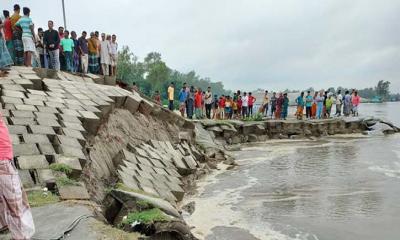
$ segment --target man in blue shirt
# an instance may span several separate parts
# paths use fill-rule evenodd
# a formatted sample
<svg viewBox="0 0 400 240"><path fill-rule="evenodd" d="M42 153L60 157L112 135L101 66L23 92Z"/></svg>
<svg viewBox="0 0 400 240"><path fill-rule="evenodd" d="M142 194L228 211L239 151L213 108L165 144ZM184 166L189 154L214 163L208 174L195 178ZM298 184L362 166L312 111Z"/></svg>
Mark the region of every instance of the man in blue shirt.
<svg viewBox="0 0 400 240"><path fill-rule="evenodd" d="M186 86L185 87L184 85L179 93L178 98L180 103L179 110L181 112L181 116L183 117L185 116L186 100L187 102L188 92L186 90Z"/></svg>
<svg viewBox="0 0 400 240"><path fill-rule="evenodd" d="M313 96L311 96L311 92L309 90L307 93L306 100L306 104L305 102L306 108L306 117L307 119L311 119L312 108L313 100Z"/></svg>
<svg viewBox="0 0 400 240"><path fill-rule="evenodd" d="M24 50L24 62L25 66L30 67L32 66L32 54L34 54L36 50L35 46L34 37L34 26L32 21L30 17L29 18L30 13L30 9L24 6L23 11L24 16L20 18L16 24L16 26L17 26L21 27L22 31L22 39Z"/></svg>

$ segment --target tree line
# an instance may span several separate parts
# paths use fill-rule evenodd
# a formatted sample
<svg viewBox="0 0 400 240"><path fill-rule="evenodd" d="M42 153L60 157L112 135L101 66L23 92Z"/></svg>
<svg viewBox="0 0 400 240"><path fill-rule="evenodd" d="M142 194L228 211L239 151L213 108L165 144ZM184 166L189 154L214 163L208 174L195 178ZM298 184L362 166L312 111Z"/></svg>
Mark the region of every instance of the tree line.
<svg viewBox="0 0 400 240"><path fill-rule="evenodd" d="M146 95L151 97L156 91L160 92L162 99L167 99L166 90L171 82L174 82L176 89L175 94L177 98L180 89L184 82L189 86L194 86L200 88L205 91L209 85L211 86L213 93L219 95L232 93L224 88L223 82L211 82L210 78L203 78L199 76L193 70L187 73L183 73L169 68L162 58L160 53L154 52L147 54L143 61L139 61L138 57L125 45L119 53L118 60L117 79L130 86L132 86L134 82L139 89L139 90Z"/></svg>

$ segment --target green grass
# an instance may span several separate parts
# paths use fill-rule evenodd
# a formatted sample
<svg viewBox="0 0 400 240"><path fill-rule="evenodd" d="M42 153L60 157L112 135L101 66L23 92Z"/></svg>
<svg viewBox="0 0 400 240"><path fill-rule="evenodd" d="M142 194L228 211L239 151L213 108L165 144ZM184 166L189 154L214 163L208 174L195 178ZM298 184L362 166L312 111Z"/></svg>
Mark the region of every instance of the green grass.
<svg viewBox="0 0 400 240"><path fill-rule="evenodd" d="M261 113L256 113L255 115L248 117L244 118L243 121L262 121L263 119L263 114Z"/></svg>
<svg viewBox="0 0 400 240"><path fill-rule="evenodd" d="M77 182L77 181L64 176L56 178L56 182L57 186L80 186L79 182Z"/></svg>
<svg viewBox="0 0 400 240"><path fill-rule="evenodd" d="M145 210L143 209L148 209L152 207L152 204L149 202L145 200L139 200L137 201L136 202L137 205L140 209Z"/></svg>
<svg viewBox="0 0 400 240"><path fill-rule="evenodd" d="M33 191L27 193L29 203L31 207L38 207L54 203L59 202L60 200L58 196L48 191L49 192L37 191Z"/></svg>
<svg viewBox="0 0 400 240"><path fill-rule="evenodd" d="M68 175L72 173L72 171L73 171L71 167L65 164L61 163L53 163L50 165L50 169L54 170L52 171L62 172Z"/></svg>
<svg viewBox="0 0 400 240"><path fill-rule="evenodd" d="M170 217L169 217L159 209L157 208L152 208L152 209L140 212L137 212L129 213L127 217L122 223L125 224L131 224L136 221L140 222L141 223L149 224L155 222L166 222L170 220Z"/></svg>

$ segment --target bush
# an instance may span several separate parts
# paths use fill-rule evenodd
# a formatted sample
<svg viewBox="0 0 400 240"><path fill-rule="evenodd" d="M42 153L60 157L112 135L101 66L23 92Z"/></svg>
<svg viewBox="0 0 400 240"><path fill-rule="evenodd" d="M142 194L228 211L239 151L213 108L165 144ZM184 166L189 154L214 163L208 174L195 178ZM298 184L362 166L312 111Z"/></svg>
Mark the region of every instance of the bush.
<svg viewBox="0 0 400 240"><path fill-rule="evenodd" d="M59 172L62 172L68 175L72 173L72 171L73 171L71 167L65 164L61 163L53 163L49 166L51 170Z"/></svg>
<svg viewBox="0 0 400 240"><path fill-rule="evenodd" d="M165 222L170 220L170 216L169 218L164 212L157 208L153 208L145 211L129 213L126 219L124 219L122 223L125 224L129 224L129 225L137 221L138 222L148 224L156 222Z"/></svg>

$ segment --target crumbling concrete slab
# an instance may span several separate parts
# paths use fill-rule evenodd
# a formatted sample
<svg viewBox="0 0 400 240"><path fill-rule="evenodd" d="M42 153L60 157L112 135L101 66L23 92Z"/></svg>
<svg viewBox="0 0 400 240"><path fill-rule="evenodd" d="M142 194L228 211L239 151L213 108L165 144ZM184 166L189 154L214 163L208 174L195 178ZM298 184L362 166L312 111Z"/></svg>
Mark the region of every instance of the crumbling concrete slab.
<svg viewBox="0 0 400 240"><path fill-rule="evenodd" d="M90 197L85 187L81 186L58 186L59 193L62 200L88 200L91 198Z"/></svg>
<svg viewBox="0 0 400 240"><path fill-rule="evenodd" d="M36 145L34 144L15 144L17 145L13 145L14 156L20 156L35 155L39 155L40 153Z"/></svg>
<svg viewBox="0 0 400 240"><path fill-rule="evenodd" d="M33 125L29 125L29 127L30 131L34 134L50 135L54 135L56 134L53 128L49 126Z"/></svg>
<svg viewBox="0 0 400 240"><path fill-rule="evenodd" d="M35 169L45 169L49 167L49 164L44 155L31 155L27 156L21 156L17 157L17 161L20 168L20 169L24 170Z"/></svg>

